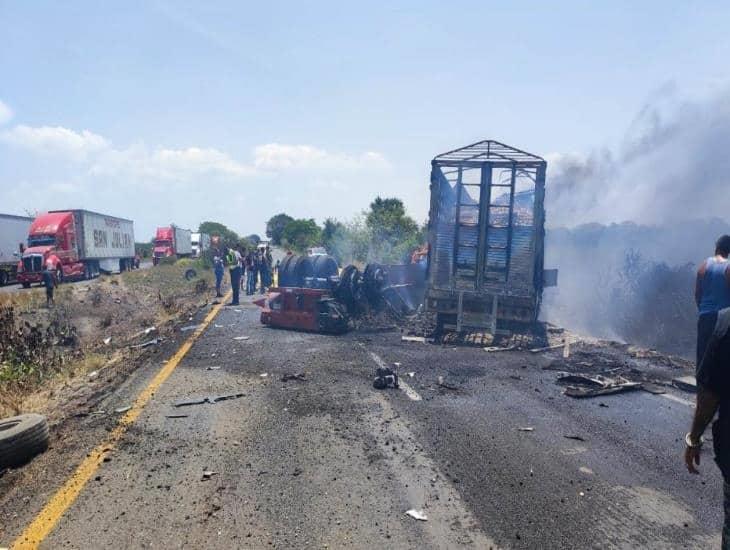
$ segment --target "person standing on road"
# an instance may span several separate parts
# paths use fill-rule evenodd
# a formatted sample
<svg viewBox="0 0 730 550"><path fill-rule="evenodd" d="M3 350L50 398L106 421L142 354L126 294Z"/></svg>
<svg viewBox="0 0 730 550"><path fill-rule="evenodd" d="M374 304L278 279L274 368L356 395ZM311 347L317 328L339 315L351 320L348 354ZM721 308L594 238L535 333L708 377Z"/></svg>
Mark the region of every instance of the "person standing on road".
<svg viewBox="0 0 730 550"><path fill-rule="evenodd" d="M722 473L724 498L724 523L722 533L722 550L730 550L730 367L730 307L718 312L716 323L705 352L697 371L697 388L696 405L691 430L685 436L686 449L684 459L688 471L693 474L699 474L700 456L703 443L703 433L718 412L717 420L712 424L712 439L716 463Z"/></svg>
<svg viewBox="0 0 730 550"><path fill-rule="evenodd" d="M57 281L53 262L49 260L46 263L45 268L42 274L42 279L46 290L47 306L49 308L55 304L54 299L54 290L57 285Z"/></svg>
<svg viewBox="0 0 730 550"><path fill-rule="evenodd" d="M239 305L240 284L242 269L242 257L238 249L230 248L227 257L227 262L229 266L229 270L232 289L233 294L232 301L229 305Z"/></svg>
<svg viewBox="0 0 730 550"><path fill-rule="evenodd" d="M717 312L730 306L730 264L728 260L730 253L730 235L723 235L716 241L715 255L704 261L700 266L697 273L695 292L695 298L699 313L698 322L697 347L697 365L699 366L714 328L717 317Z"/></svg>
<svg viewBox="0 0 730 550"><path fill-rule="evenodd" d="M215 250L213 260L215 277L216 293L216 297L219 298L223 296L221 290L222 282L224 274L224 264L223 259L219 250Z"/></svg>
<svg viewBox="0 0 730 550"><path fill-rule="evenodd" d="M246 282L246 295L253 295L253 276L254 278L253 269L254 264L253 259L253 253L249 252L245 258Z"/></svg>

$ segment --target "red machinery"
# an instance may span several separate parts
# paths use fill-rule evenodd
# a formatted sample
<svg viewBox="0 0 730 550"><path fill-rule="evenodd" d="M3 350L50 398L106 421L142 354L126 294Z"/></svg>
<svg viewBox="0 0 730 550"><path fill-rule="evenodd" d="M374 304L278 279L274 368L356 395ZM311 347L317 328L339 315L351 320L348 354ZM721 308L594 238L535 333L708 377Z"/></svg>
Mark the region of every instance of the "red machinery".
<svg viewBox="0 0 730 550"><path fill-rule="evenodd" d="M325 333L340 334L348 331L348 316L343 305L334 298L330 290L326 289L291 287L284 288L271 288L267 296L253 302L262 308L261 317L262 323L273 327Z"/></svg>

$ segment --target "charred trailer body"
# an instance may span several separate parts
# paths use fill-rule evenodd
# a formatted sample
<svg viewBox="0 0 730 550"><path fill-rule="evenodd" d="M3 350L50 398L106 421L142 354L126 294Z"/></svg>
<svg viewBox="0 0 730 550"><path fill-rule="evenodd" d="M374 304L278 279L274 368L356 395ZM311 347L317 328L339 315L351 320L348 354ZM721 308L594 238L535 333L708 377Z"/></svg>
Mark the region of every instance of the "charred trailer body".
<svg viewBox="0 0 730 550"><path fill-rule="evenodd" d="M425 303L427 311L436 312L439 329L454 327L460 332L468 329L488 330L494 334L535 323L538 316L545 279L543 270L544 248L544 202L546 163L543 158L489 139L439 155L432 160L429 224L429 249Z"/></svg>

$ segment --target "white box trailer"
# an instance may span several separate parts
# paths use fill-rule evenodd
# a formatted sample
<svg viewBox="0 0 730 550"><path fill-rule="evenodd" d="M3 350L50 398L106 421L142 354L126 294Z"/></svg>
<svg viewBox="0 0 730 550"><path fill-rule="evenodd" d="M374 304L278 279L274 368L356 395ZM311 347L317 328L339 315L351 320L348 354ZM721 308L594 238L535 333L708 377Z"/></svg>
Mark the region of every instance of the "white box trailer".
<svg viewBox="0 0 730 550"><path fill-rule="evenodd" d="M189 256L193 254L192 241L192 234L191 230L178 227L173 225L174 233L174 239L175 249L178 256Z"/></svg>
<svg viewBox="0 0 730 550"><path fill-rule="evenodd" d="M195 232L191 234L192 244L192 252L193 257L201 257L202 254L210 248L211 244L211 236L205 233Z"/></svg>
<svg viewBox="0 0 730 550"><path fill-rule="evenodd" d="M0 286L14 282L17 274L17 266L22 250L26 245L29 229L34 218L5 214L0 214Z"/></svg>
<svg viewBox="0 0 730 550"><path fill-rule="evenodd" d="M85 210L73 210L77 232L80 236L79 245L79 257L85 260L97 260L99 269L104 272L113 273L132 266L121 265L120 259L129 263L129 259L135 257L135 243L133 221L101 214Z"/></svg>

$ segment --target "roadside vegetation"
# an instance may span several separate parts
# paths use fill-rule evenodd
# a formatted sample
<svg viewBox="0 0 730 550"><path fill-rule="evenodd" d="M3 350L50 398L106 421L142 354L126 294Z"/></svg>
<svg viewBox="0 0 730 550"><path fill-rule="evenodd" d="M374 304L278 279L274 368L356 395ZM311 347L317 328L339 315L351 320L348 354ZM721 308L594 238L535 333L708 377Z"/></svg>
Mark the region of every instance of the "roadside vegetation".
<svg viewBox="0 0 730 550"><path fill-rule="evenodd" d="M122 364L129 365L141 351L130 346L155 337L167 338L179 322L184 322L212 297L213 275L200 260L182 260L174 264L101 277L92 281L60 285L56 292L55 307L45 308L45 289L39 287L0 295L0 418L24 412L42 412L50 415L55 404L63 404L62 396L69 392L83 391L90 383L87 375L94 371L112 374ZM197 275L189 281L185 277L185 272L192 268Z"/></svg>

